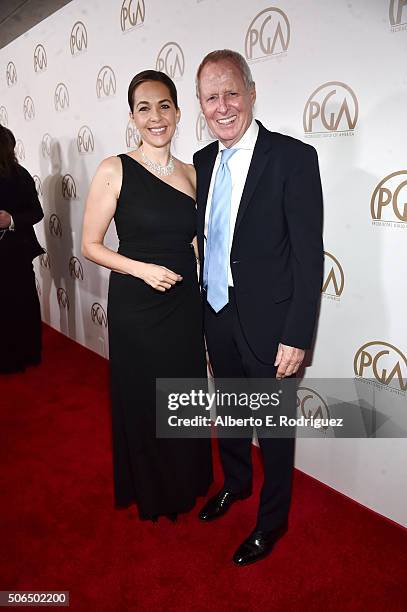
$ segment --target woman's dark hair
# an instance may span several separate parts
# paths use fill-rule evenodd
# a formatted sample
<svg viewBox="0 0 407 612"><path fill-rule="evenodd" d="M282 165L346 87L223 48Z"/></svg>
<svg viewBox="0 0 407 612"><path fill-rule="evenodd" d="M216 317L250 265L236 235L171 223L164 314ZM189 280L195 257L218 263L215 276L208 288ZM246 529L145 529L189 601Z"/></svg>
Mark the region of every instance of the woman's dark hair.
<svg viewBox="0 0 407 612"><path fill-rule="evenodd" d="M15 153L14 148L16 144L15 138L13 134L9 129L4 127L5 126L0 125L0 174L3 176L8 176L15 165L19 164L18 163Z"/></svg>
<svg viewBox="0 0 407 612"><path fill-rule="evenodd" d="M171 78L162 72L154 70L146 70L135 75L130 83L128 90L128 101L131 112L133 112L133 107L134 101L133 99L136 88L143 83L150 81L161 82L168 88L170 95L176 109L178 109L177 90L175 85Z"/></svg>

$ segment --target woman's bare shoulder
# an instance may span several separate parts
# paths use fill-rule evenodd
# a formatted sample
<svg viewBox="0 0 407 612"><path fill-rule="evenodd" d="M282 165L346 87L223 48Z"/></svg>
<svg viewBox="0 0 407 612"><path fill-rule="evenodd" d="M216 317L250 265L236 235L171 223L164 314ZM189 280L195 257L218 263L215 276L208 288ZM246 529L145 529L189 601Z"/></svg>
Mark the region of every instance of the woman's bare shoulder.
<svg viewBox="0 0 407 612"><path fill-rule="evenodd" d="M111 156L104 159L99 165L98 171L99 171L103 174L121 175L122 171L121 159L117 156Z"/></svg>
<svg viewBox="0 0 407 612"><path fill-rule="evenodd" d="M120 189L123 173L121 159L115 155L110 157L106 158L100 163L95 176L95 179L99 181L101 180L109 185L112 184L118 192Z"/></svg>
<svg viewBox="0 0 407 612"><path fill-rule="evenodd" d="M92 183L100 188L103 186L105 188L112 189L115 196L118 197L121 188L123 173L121 159L115 155L110 157L106 158L100 163L98 167Z"/></svg>

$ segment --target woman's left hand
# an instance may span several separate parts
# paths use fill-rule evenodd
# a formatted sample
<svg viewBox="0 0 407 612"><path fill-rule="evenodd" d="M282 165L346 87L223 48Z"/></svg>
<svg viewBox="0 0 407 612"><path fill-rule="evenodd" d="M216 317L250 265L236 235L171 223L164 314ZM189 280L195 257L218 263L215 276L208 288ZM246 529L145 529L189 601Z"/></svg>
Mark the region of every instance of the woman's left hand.
<svg viewBox="0 0 407 612"><path fill-rule="evenodd" d="M0 210L0 228L3 229L7 228L9 227L11 222L11 218L10 214L6 211L4 210Z"/></svg>

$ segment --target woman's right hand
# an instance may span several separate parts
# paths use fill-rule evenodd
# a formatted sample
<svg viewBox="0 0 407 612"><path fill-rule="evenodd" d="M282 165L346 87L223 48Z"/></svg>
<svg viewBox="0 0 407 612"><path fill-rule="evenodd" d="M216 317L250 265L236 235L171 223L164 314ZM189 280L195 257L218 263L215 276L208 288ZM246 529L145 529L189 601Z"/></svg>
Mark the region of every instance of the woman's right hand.
<svg viewBox="0 0 407 612"><path fill-rule="evenodd" d="M182 276L174 272L163 266L145 263L141 271L138 275L146 284L159 291L164 292L169 289L178 282L182 281Z"/></svg>

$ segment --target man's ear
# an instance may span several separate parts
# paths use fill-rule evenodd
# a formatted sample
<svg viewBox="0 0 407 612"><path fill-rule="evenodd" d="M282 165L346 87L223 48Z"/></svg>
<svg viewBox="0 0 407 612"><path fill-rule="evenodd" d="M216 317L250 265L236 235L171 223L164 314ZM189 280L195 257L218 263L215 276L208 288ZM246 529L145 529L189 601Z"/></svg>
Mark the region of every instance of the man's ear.
<svg viewBox="0 0 407 612"><path fill-rule="evenodd" d="M254 106L256 99L256 89L255 84L254 82L250 90L250 96L252 103L253 107Z"/></svg>

